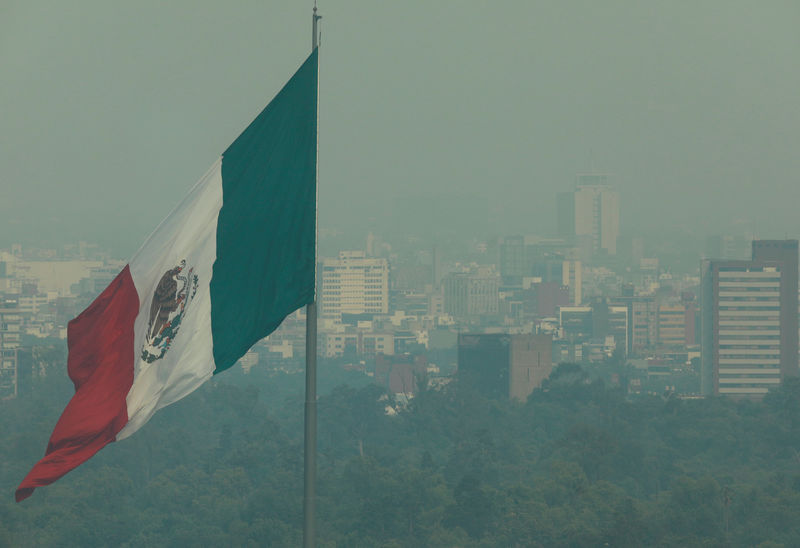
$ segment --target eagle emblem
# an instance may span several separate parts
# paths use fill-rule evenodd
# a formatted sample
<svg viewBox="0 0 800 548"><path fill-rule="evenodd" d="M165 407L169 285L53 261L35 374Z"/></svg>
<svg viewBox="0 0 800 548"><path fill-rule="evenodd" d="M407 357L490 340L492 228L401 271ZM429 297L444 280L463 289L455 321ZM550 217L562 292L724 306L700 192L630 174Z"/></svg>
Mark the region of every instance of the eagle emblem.
<svg viewBox="0 0 800 548"><path fill-rule="evenodd" d="M158 283L153 296L150 308L149 320L141 355L141 359L151 364L165 355L177 334L187 307L197 293L198 277L191 266L186 273L186 259L178 265L164 273Z"/></svg>

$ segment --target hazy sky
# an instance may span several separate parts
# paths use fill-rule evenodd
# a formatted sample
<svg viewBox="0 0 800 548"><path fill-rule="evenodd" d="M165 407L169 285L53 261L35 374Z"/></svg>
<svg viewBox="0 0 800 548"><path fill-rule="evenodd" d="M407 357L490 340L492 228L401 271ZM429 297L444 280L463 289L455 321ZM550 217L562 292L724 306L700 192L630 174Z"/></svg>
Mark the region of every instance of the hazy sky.
<svg viewBox="0 0 800 548"><path fill-rule="evenodd" d="M800 2L500 1L430 1L379 2L319 0L322 16L320 147L320 211L322 227L379 227L386 217L403 218L414 198L442 205L442 220L460 213L441 197L452 194L488 202L489 229L497 233L549 232L555 224L555 192L570 189L576 173L593 169L612 174L622 196L623 231L683 227L701 234L753 228L763 236L800 236ZM136 247L300 65L310 49L310 2L264 0L216 1L0 0L0 239L100 240L127 254Z"/></svg>

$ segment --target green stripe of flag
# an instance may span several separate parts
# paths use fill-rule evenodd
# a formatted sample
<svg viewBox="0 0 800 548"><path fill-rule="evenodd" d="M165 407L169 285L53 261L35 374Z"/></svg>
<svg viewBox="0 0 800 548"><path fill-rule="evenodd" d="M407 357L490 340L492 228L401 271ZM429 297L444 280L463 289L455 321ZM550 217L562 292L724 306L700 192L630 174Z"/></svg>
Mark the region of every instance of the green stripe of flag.
<svg viewBox="0 0 800 548"><path fill-rule="evenodd" d="M315 275L317 114L317 53L316 49L274 99L222 155L223 204L218 217L216 259L210 284L213 351L217 373L230 367L254 344L277 328L287 315L313 300Z"/></svg>

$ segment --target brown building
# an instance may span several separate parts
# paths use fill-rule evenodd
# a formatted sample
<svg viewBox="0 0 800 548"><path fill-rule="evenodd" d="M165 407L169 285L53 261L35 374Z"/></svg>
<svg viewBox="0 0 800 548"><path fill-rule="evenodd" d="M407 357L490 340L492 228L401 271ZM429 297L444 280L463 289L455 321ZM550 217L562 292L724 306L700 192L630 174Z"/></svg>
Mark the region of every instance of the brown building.
<svg viewBox="0 0 800 548"><path fill-rule="evenodd" d="M379 354L376 359L375 382L387 388L390 393L396 394L400 393L411 394L416 394L418 388L418 380L424 377L427 367L427 360L424 356L407 354L390 356Z"/></svg>
<svg viewBox="0 0 800 548"><path fill-rule="evenodd" d="M696 303L691 300L685 299L679 303L660 303L658 307L658 315L657 348L661 350L677 350L682 351L696 344L695 337L695 317L697 313Z"/></svg>
<svg viewBox="0 0 800 548"><path fill-rule="evenodd" d="M552 317L557 315L559 307L570 305L570 288L557 282L542 282L534 286L536 301L536 317Z"/></svg>
<svg viewBox="0 0 800 548"><path fill-rule="evenodd" d="M524 401L549 375L552 370L552 337L548 335L471 334L460 334L458 340L458 380L472 385L486 396L494 398L513 398Z"/></svg>

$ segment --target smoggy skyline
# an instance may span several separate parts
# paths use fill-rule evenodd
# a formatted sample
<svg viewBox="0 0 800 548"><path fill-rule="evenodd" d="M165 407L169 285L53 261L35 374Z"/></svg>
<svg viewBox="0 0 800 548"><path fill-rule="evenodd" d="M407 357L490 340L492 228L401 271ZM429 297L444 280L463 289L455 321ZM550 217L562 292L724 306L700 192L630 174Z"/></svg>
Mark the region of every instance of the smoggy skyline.
<svg viewBox="0 0 800 548"><path fill-rule="evenodd" d="M800 7L791 1L762 4L723 1L678 5L613 2L528 3L514 0L497 5L469 2L378 4L347 1L319 4L323 18L320 75L320 221L322 228L393 230L417 224L461 227L485 204L487 233L554 232L556 192L571 189L576 172L609 172L621 196L622 232L688 231L700 234L754 231L760 237L796 237L800 132L800 39L796 31ZM7 1L0 9L0 121L0 163L3 167L0 231L3 240L98 240L131 253L300 65L310 49L310 4L255 2L227 5L205 1L116 5L90 0L68 3Z"/></svg>

